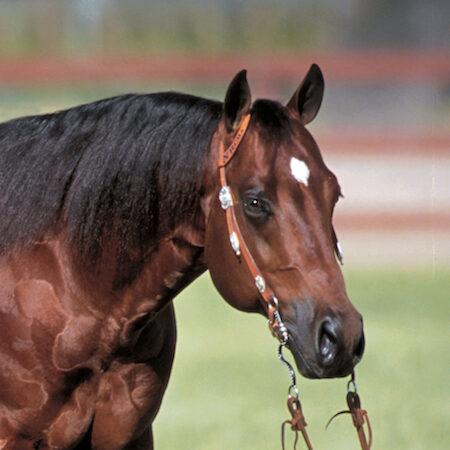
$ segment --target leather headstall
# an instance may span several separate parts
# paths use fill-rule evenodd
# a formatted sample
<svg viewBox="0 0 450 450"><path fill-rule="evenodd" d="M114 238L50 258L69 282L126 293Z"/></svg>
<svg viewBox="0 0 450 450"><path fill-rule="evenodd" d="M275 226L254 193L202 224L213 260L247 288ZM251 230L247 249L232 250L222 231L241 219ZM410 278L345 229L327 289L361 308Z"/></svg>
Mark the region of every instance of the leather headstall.
<svg viewBox="0 0 450 450"><path fill-rule="evenodd" d="M226 149L222 140L220 143L220 149L218 165L220 174L221 188L219 195L219 199L222 207L226 212L226 218L230 242L234 252L238 258L243 258L254 280L255 285L260 295L263 305L267 310L267 314L269 321L269 327L273 335L281 342L287 342L288 336L287 330L280 317L278 310L278 301L273 292L267 285L263 276L252 256L246 244L239 227L236 216L234 196L231 188L227 182L225 168L235 154L249 126L251 115L247 114L243 118L233 139L230 145Z"/></svg>

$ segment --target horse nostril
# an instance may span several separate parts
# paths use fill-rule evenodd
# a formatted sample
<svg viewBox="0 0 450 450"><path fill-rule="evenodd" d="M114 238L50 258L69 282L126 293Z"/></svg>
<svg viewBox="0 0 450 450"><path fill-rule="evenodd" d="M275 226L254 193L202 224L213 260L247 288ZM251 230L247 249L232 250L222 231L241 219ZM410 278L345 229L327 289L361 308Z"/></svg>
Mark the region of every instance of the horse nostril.
<svg viewBox="0 0 450 450"><path fill-rule="evenodd" d="M362 332L360 337L355 346L354 351L354 364L355 364L361 360L364 352L365 346L365 340L364 333Z"/></svg>
<svg viewBox="0 0 450 450"><path fill-rule="evenodd" d="M336 353L337 345L337 338L331 322L326 321L321 325L318 337L318 346L320 355L322 358L322 364L329 364L333 362Z"/></svg>

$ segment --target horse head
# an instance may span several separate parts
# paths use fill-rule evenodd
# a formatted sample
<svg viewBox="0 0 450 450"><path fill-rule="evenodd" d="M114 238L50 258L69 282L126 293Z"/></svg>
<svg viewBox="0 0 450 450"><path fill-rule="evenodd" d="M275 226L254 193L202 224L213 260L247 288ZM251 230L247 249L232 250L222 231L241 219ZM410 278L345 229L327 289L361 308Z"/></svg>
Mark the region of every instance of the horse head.
<svg viewBox="0 0 450 450"><path fill-rule="evenodd" d="M323 76L318 66L314 64L286 106L267 100L258 100L252 104L250 91L245 71L238 73L228 87L223 108L222 118L211 142L211 169L207 177L208 194L205 249L206 263L215 286L228 303L243 311L267 314L267 307L255 285L255 280L235 243L232 247L225 212L219 201L219 193L222 187L217 163L220 151L236 141L236 133L242 133L242 121L250 119L238 149L224 169L234 208L235 218L248 251L277 300L279 312L288 332L288 344L300 372L310 378L342 377L348 375L361 359L364 349L363 319L348 298L342 273L336 257L342 258L332 221L333 210L341 194L337 178L325 165L317 145L305 126L314 119L321 105L324 89Z"/></svg>

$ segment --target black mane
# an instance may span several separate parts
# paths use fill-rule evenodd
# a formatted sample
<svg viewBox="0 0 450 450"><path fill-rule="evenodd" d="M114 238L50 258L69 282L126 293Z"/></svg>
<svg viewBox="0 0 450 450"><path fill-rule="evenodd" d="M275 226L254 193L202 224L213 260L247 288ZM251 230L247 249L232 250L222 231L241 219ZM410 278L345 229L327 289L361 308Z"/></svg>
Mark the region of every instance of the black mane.
<svg viewBox="0 0 450 450"><path fill-rule="evenodd" d="M52 114L19 118L0 125L0 253L41 239L50 231L57 231L66 225L70 238L81 254L95 259L101 251L101 242L110 231L115 230L120 248L130 247L143 249L157 230L160 218L182 219L196 211L201 193L202 166L209 149L211 138L221 116L222 103L183 94L169 92L149 95L130 94L99 101Z"/></svg>

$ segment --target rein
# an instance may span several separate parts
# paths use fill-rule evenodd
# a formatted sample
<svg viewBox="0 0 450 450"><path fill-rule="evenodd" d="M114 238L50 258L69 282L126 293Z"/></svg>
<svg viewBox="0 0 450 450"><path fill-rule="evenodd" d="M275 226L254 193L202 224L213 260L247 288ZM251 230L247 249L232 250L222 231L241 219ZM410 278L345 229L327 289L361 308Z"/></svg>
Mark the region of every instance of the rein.
<svg viewBox="0 0 450 450"><path fill-rule="evenodd" d="M245 114L230 145L226 148L221 140L218 164L221 184L219 195L221 206L225 211L230 243L233 250L238 258L243 258L252 276L264 307L267 311L268 325L273 336L279 341L278 358L288 369L291 379L291 384L288 391L287 407L292 416L290 420L284 421L282 425L282 448L285 449L285 440L284 436L285 426L289 424L295 433L294 450L298 440L298 432L301 432L308 450L313 449L306 431L306 421L302 411L296 379L295 372L292 366L284 357L282 352L284 347L288 344L289 335L287 329L280 316L278 300L271 289L267 285L263 276L252 256L246 244L238 225L232 191L227 182L225 168L236 152L248 128L251 116L250 114ZM361 409L359 397L356 391L354 372L347 388L347 402L349 407L349 411L342 411L334 415L328 423L327 427L336 416L346 413L350 413L359 438L362 450L369 450L372 444L372 434L366 411ZM363 428L366 418L369 430L369 443L367 443ZM349 387L351 383L354 388L352 392Z"/></svg>

